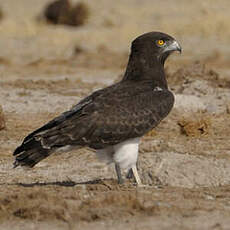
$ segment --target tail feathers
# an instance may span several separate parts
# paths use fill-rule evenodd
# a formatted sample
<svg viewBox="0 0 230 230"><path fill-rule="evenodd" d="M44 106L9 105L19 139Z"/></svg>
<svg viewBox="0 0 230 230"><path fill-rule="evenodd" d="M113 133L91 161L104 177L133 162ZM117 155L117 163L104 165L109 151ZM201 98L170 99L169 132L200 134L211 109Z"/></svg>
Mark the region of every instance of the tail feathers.
<svg viewBox="0 0 230 230"><path fill-rule="evenodd" d="M29 144L27 143L23 144L16 149L14 153L16 156L14 164L14 167L21 166L33 167L35 165L42 160L50 155L53 151L50 149L45 148L41 145L40 141L35 141L37 140L32 139Z"/></svg>

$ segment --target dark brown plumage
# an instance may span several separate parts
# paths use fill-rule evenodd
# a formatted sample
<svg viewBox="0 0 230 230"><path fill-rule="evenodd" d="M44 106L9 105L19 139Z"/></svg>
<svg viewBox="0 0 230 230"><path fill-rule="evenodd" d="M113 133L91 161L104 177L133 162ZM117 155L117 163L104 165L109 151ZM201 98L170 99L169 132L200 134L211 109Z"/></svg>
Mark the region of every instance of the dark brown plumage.
<svg viewBox="0 0 230 230"><path fill-rule="evenodd" d="M95 92L81 101L74 107L27 136L19 147L15 150L14 155L16 155L15 166L24 165L32 167L41 160L45 158L58 149L67 146L87 146L96 149L104 149L135 138L140 137L158 125L161 120L169 113L173 106L174 100L174 96L168 89L164 71L164 62L171 52L178 50L181 51L179 44L170 36L159 32L152 32L142 35L133 41L128 65L123 79L119 82L111 86Z"/></svg>

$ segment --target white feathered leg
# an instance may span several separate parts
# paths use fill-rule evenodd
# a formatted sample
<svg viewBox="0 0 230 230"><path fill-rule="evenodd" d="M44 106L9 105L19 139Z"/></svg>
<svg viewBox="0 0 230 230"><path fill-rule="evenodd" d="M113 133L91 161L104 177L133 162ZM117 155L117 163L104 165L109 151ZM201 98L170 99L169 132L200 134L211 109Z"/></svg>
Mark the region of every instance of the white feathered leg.
<svg viewBox="0 0 230 230"><path fill-rule="evenodd" d="M118 172L119 171L118 167L124 169L132 169L134 177L138 185L142 184L137 171L136 164L138 156L138 150L139 146L140 138L134 138L118 144L114 146L114 151L115 153L113 157L115 163L116 173L117 171L118 181L120 177L120 176Z"/></svg>

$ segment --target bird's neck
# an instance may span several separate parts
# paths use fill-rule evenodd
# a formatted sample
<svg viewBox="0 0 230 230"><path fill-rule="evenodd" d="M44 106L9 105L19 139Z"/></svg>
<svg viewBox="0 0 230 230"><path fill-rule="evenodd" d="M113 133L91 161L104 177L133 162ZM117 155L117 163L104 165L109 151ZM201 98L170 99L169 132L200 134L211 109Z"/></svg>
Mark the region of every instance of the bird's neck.
<svg viewBox="0 0 230 230"><path fill-rule="evenodd" d="M145 81L149 81L152 85L154 87L166 88L167 89L168 87L165 75L164 66L164 62L163 62L156 57L155 58L151 57L140 57L139 55L135 55L131 54L129 58L129 60L125 74L123 80Z"/></svg>

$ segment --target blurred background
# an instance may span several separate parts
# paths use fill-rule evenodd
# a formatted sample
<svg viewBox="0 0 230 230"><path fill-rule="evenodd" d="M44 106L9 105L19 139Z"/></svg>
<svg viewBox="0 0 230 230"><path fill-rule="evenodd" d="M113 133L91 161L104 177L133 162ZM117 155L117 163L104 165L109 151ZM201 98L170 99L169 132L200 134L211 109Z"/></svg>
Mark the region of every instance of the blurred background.
<svg viewBox="0 0 230 230"><path fill-rule="evenodd" d="M87 15L83 14L83 25L74 26L58 25L49 25L42 20L47 5L53 1L48 0L12 0L8 1L1 1L0 5L2 13L0 28L1 35L0 42L1 57L6 58L13 62L24 63L42 58L69 58L73 53L76 45L87 51L93 52L98 50L101 46L104 48L117 53L129 53L130 42L137 36L143 33L151 31L162 31L168 33L178 39L182 45L183 49L183 61L198 59L203 59L217 54L225 56L223 58L229 59L230 48L229 43L230 32L229 17L230 4L228 0L223 0L217 3L215 0L194 1L184 0L166 0L162 1L142 0L118 0L115 2L106 0L90 1L81 1L88 10ZM79 3L79 1L73 0L69 3L73 6Z"/></svg>
<svg viewBox="0 0 230 230"><path fill-rule="evenodd" d="M57 0L0 0L0 7L0 184L0 229L75 229L108 229L134 229L138 228L157 229L229 229L230 144L229 140L230 126L230 0L202 0L115 0ZM131 182L119 187L116 182L113 166L107 166L97 161L91 150L83 149L49 157L37 165L34 170L12 169L13 158L12 153L27 134L74 105L81 99L93 91L120 80L126 68L132 40L143 33L151 31L161 31L169 34L179 41L183 50L182 55L175 54L166 61L166 70L169 86L176 98L175 106L169 116L155 129L143 138L140 147L139 173L143 183L150 187L137 189ZM40 225L38 220L44 221L47 225Z"/></svg>
<svg viewBox="0 0 230 230"><path fill-rule="evenodd" d="M166 71L169 85L176 97L175 108L164 125L164 123L150 135L154 140L158 138L172 141L175 145L173 151L181 148L186 151L191 148L193 153L201 154L201 152L213 151L212 154L222 153L223 145L226 150L229 145L224 132L220 131L229 122L230 104L230 77L230 48L229 43L230 31L229 0L223 0L218 3L214 0L195 1L185 0L166 0L162 1L144 0L119 0L115 2L106 0L89 1L65 0L11 0L0 2L0 89L1 93L0 102L0 130L1 144L0 153L4 156L9 168L12 152L26 134L72 106L91 92L121 79L126 67L132 40L143 33L151 31L160 31L170 34L179 41L183 50L182 55L173 55L166 63ZM183 139L189 136L198 138L209 135L208 142L193 143L194 139ZM219 137L222 144L214 150L210 143L217 142ZM91 159L88 154L83 159ZM98 175L93 170L90 175Z"/></svg>

